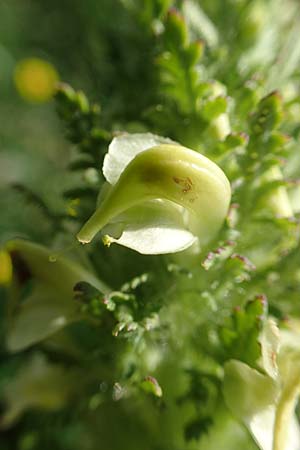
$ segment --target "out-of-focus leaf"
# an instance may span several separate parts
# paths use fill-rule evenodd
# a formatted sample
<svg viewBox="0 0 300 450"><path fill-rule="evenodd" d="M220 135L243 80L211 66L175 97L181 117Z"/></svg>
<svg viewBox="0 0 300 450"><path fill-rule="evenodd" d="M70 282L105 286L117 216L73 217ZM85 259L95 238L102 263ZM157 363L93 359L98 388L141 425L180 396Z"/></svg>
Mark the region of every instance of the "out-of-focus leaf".
<svg viewBox="0 0 300 450"><path fill-rule="evenodd" d="M40 354L36 354L24 364L26 365L20 367L14 378L6 383L4 390L5 411L0 420L0 428L6 428L12 426L17 419L28 409L38 409L52 411L58 410L63 407L70 396L71 392L75 385L70 383L71 379L70 374L61 366L50 363Z"/></svg>
<svg viewBox="0 0 300 450"><path fill-rule="evenodd" d="M11 305L11 315L7 335L7 345L10 351L16 352L32 345L44 339L72 322L81 319L81 313L75 300L73 290L78 281L86 281L103 292L107 292L108 288L92 274L72 261L60 256L55 256L55 254L46 248L30 242L18 240L8 242L7 248L12 256L16 286L11 287L11 299L13 299L16 291L21 295L23 284L32 279L33 285L29 293L19 305Z"/></svg>

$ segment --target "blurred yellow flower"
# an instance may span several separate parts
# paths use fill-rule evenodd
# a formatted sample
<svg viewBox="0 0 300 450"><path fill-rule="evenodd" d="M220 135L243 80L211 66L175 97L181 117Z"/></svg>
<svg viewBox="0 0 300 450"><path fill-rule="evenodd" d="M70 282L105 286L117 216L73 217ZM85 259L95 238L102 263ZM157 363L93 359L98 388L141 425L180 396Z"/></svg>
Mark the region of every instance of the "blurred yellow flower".
<svg viewBox="0 0 300 450"><path fill-rule="evenodd" d="M18 62L15 68L14 75L14 79L16 87L21 97L30 102L39 103L48 101L52 96L54 92L56 84L59 79L58 74L54 66L50 63L42 59L36 58L27 58Z"/></svg>
<svg viewBox="0 0 300 450"><path fill-rule="evenodd" d="M0 285L5 285L10 283L12 278L12 263L10 255L7 251L4 250L0 250Z"/></svg>

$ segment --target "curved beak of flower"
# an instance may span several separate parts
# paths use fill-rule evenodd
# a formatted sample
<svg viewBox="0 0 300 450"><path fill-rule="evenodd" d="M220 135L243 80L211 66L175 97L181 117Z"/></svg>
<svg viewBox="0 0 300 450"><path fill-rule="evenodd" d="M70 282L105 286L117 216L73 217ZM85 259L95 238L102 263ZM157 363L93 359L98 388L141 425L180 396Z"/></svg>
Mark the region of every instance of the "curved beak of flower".
<svg viewBox="0 0 300 450"><path fill-rule="evenodd" d="M94 213L77 235L78 240L83 243L89 243L98 232L108 225L117 222L124 225L119 237L106 238L107 243L116 242L127 246L143 253L168 253L177 252L186 248L199 239L200 246L210 241L220 229L227 213L231 196L230 184L222 170L213 162L199 153L179 145L162 143L137 153L124 168L114 185L109 189ZM116 162L108 152L107 159L104 163L104 172L109 174L113 173L112 165ZM164 245L166 234L172 234L173 244ZM138 230L142 238L139 239Z"/></svg>

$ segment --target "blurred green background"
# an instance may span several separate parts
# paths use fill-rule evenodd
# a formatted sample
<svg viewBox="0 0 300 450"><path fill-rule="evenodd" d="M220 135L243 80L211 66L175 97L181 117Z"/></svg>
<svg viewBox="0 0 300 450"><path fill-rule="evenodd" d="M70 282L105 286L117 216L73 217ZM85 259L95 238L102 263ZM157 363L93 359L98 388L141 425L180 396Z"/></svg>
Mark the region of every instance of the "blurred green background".
<svg viewBox="0 0 300 450"><path fill-rule="evenodd" d="M17 188L13 192L7 185L21 184L32 191L38 192L42 200L56 212L65 207L62 203L59 194L72 185L72 176L67 180L61 175L72 153L72 147L65 141L62 127L58 120L52 98L55 81L67 81L76 89L83 89L91 99L100 103L102 110L102 124L111 128L122 128L122 123L138 120L142 111L150 104L156 92L150 87L154 82L153 70L150 66L153 59L152 37L144 30L143 21L138 17L143 10L143 4L136 3L138 11L117 0L86 1L72 0L43 1L1 0L0 5L0 150L0 207L3 212L0 225L0 239L3 243L12 235L24 233L35 240L45 242L49 230L46 223L36 227L41 211L27 208ZM28 221L28 214L36 216L37 220Z"/></svg>

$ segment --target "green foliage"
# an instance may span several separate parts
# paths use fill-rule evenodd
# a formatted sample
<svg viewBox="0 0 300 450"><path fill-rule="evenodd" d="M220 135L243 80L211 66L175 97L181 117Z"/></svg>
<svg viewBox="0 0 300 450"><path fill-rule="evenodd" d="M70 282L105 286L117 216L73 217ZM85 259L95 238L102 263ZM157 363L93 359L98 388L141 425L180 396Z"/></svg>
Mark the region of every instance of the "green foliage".
<svg viewBox="0 0 300 450"><path fill-rule="evenodd" d="M73 143L76 144L82 153L86 153L95 159L95 162L98 163L102 145L110 141L111 137L110 133L96 125L100 120L100 107L95 104L91 106L85 94L81 91L75 92L69 85L59 85L56 95L57 105L57 111L60 118L65 122L67 131L66 137ZM78 162L73 169L81 168Z"/></svg>
<svg viewBox="0 0 300 450"><path fill-rule="evenodd" d="M267 313L266 308L266 299L262 296L260 296L246 304L245 308L236 307L231 316L228 325L223 327L219 330L220 348L224 354L221 357L224 361L230 359L237 359L246 363L251 366L254 366L260 355L261 349L258 341L260 332Z"/></svg>

